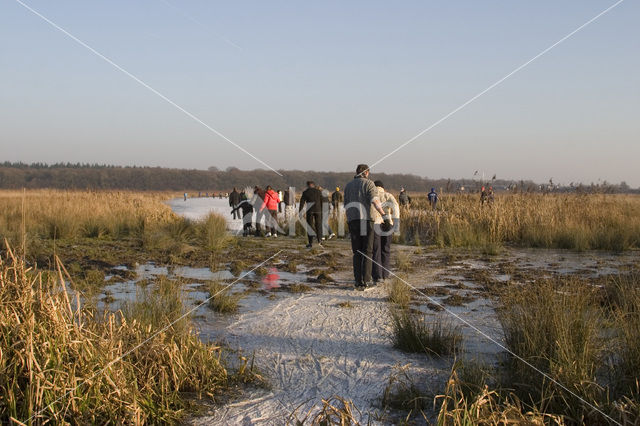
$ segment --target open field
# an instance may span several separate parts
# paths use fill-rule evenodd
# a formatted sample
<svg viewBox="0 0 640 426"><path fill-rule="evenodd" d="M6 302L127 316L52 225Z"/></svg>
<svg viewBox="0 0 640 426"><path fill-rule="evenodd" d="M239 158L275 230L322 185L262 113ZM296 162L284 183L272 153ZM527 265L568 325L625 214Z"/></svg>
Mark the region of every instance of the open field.
<svg viewBox="0 0 640 426"><path fill-rule="evenodd" d="M415 210L403 213L402 240L415 245L393 245L393 269L397 278L367 293L353 293L349 242L343 239L327 241L323 249L305 250L302 237L272 239L232 237L224 232L225 219L198 209L211 202L205 199L181 204L182 213L204 218L196 223L172 212L163 193L0 192L0 234L10 242L2 251L2 316L0 420L7 422L11 416L23 422L36 413L38 422L159 422L277 424L317 424L328 419L365 423L397 423L406 418L417 424L496 424L502 419L567 424L633 424L640 419L638 331L640 327L638 231L640 200L630 196L555 196L521 195L497 198L494 206L482 206L469 196L443 197L441 211ZM556 244L564 228L579 231L590 245ZM623 241L609 248L602 241ZM193 311L173 324L181 314Z"/></svg>

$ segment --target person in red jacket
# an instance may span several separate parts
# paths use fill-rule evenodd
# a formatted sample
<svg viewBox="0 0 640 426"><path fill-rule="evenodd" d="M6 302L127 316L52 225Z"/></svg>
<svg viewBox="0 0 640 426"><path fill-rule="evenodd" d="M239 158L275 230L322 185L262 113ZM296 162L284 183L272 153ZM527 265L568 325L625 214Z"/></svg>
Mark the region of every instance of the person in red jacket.
<svg viewBox="0 0 640 426"><path fill-rule="evenodd" d="M265 191L264 202L262 206L261 210L268 209L269 214L266 218L266 224L267 232L266 237L271 237L269 236L277 237L277 216L278 204L280 203L280 199L277 193L273 190L271 186L267 186Z"/></svg>

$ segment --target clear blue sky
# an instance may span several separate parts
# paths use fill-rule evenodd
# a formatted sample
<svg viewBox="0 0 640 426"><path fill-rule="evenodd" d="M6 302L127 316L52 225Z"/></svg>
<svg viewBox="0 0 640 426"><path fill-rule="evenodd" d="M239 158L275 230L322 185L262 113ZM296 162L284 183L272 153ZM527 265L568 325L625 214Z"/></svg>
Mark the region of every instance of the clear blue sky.
<svg viewBox="0 0 640 426"><path fill-rule="evenodd" d="M615 2L610 0L550 1L451 1L423 2L355 1L303 2L258 1L218 2L200 0L80 1L22 0L275 168L350 171L360 162L372 163ZM640 119L640 3L628 0L372 170L411 173L431 177L471 177L475 169L502 178L561 182L606 180L640 186ZM11 0L0 0L0 160L31 162L80 162L206 169L210 166L250 169L264 167Z"/></svg>

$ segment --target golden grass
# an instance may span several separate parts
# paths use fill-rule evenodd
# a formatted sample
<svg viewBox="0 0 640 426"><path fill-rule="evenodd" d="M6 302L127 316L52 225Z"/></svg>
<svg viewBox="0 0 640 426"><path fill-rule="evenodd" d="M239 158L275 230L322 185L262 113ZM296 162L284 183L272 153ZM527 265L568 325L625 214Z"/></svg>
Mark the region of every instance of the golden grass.
<svg viewBox="0 0 640 426"><path fill-rule="evenodd" d="M482 248L494 253L499 245L510 244L527 247L558 248L580 250L594 249L621 250L640 248L640 196L633 195L577 194L501 194L497 196L494 204L482 206L477 195L443 195L438 210L434 213L429 207L425 199L415 199L410 209L403 209L401 213L401 226L402 240L419 244L434 244L444 247L467 247Z"/></svg>
<svg viewBox="0 0 640 426"><path fill-rule="evenodd" d="M181 309L178 287L168 282L160 286L153 298L140 301L146 306L131 306L127 313L110 313L101 318L94 318L96 312L81 305L80 298L71 301L65 287L62 269L58 268L58 277L46 276L29 268L7 247L7 256L0 260L0 422L7 423L12 419L38 423L115 424L172 423L181 418L189 404L184 395L215 397L229 382L230 378L221 360L221 348L200 342L186 319L178 326L161 331ZM170 315L157 315L151 311L161 306L168 307Z"/></svg>

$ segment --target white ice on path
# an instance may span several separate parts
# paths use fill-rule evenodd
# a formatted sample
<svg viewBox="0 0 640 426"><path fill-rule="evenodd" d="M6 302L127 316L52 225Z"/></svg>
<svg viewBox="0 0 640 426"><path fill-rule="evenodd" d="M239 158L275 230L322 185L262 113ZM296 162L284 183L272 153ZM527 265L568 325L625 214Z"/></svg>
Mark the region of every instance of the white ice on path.
<svg viewBox="0 0 640 426"><path fill-rule="evenodd" d="M172 199L167 202L174 212L188 219L195 220L199 220L203 219L210 213L217 213L224 217L227 221L227 225L228 229L235 233L242 231L242 219L233 219L231 212L232 208L230 207L228 198L197 197L199 198L178 198Z"/></svg>

